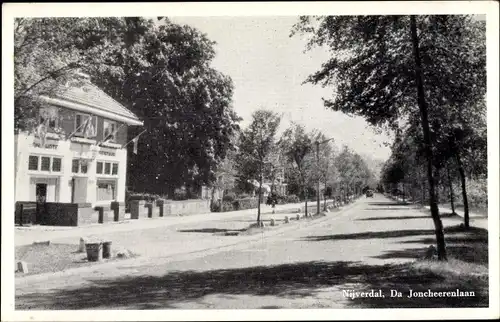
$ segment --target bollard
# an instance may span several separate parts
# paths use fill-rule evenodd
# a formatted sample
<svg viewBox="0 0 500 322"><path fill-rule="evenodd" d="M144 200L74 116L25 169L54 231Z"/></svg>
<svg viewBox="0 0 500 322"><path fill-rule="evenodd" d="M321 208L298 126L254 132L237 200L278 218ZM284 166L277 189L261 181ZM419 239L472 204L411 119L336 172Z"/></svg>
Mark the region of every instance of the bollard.
<svg viewBox="0 0 500 322"><path fill-rule="evenodd" d="M112 242L110 241L104 241L103 244L102 257L107 259L111 257L111 246Z"/></svg>
<svg viewBox="0 0 500 322"><path fill-rule="evenodd" d="M79 246L78 251L80 253L85 252L86 250L85 246L86 242L84 238L80 238Z"/></svg>

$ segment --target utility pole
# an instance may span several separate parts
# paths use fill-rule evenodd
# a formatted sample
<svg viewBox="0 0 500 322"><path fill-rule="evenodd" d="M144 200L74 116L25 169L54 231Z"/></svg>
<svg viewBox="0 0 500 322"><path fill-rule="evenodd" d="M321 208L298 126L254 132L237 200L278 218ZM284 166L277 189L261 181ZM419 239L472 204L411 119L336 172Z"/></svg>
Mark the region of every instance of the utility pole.
<svg viewBox="0 0 500 322"><path fill-rule="evenodd" d="M317 168L317 176L318 174L317 183L317 209L316 214L319 215L320 211L320 181L319 170L320 172L319 166L320 168L319 161L319 146L320 142L318 141L316 141L316 150Z"/></svg>
<svg viewBox="0 0 500 322"><path fill-rule="evenodd" d="M332 138L320 142L318 141L315 142L316 148L317 169L318 178L317 179L317 210L316 214L319 215L320 211L320 178L319 171L320 173L319 154L319 145L322 144L326 143L334 139Z"/></svg>

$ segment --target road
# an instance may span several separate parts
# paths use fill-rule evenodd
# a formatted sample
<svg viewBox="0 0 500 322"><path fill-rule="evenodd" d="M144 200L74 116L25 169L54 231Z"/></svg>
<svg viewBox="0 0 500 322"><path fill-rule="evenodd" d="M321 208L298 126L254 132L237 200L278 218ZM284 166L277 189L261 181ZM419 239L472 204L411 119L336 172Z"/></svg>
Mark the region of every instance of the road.
<svg viewBox="0 0 500 322"><path fill-rule="evenodd" d="M48 275L16 279L16 309L226 309L249 308L321 308L380 307L382 302L365 299L353 299L345 296L347 291L383 289L385 295L392 289L402 290L417 289L442 282L439 277L408 272L408 267L403 264L423 256L426 247L434 243L433 224L428 213L424 210L398 204L377 193L373 198L362 198L345 209L311 221L304 220L281 225L276 229L249 236L220 236L208 233L229 225L233 229L244 220L229 222L223 220L185 224L169 228L168 237L144 243L153 250L148 251L139 240L155 237L155 230L128 232L118 239L143 253L138 259ZM431 301L394 301L386 305L411 307L428 305ZM462 219L451 217L442 219L445 226L458 225ZM447 247L452 255L454 249L450 243ZM433 301L432 305L441 305L443 301ZM175 249L175 252L165 252L160 249ZM191 245L201 245L202 252Z"/></svg>

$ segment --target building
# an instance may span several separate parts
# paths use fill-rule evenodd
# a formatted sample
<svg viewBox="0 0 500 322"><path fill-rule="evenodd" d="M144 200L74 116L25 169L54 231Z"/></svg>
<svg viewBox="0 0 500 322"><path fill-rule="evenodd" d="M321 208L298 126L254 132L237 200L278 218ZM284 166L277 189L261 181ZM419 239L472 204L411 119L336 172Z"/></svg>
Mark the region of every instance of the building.
<svg viewBox="0 0 500 322"><path fill-rule="evenodd" d="M92 83L86 74L77 73L78 83L70 83L59 93L51 97L41 96L42 106L39 111L38 127L32 132L21 132L15 135L15 202L36 202L38 209L43 204L79 204L92 209L98 206L108 208L113 201L124 204L127 166L127 126L140 126L144 124L133 113L113 99ZM39 221L40 213L37 218L31 221Z"/></svg>

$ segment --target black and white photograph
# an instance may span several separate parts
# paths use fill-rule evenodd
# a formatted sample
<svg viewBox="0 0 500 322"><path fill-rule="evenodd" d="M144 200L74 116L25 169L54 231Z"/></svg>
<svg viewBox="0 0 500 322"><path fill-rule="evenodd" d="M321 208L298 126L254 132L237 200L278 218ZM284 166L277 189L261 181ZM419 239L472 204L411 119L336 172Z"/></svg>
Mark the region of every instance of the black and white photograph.
<svg viewBox="0 0 500 322"><path fill-rule="evenodd" d="M390 2L359 3L282 2L270 3L116 3L4 4L2 28L2 321L229 319L278 319L475 318L499 318L498 95L498 1Z"/></svg>

